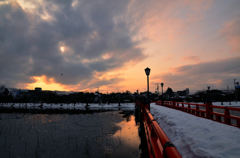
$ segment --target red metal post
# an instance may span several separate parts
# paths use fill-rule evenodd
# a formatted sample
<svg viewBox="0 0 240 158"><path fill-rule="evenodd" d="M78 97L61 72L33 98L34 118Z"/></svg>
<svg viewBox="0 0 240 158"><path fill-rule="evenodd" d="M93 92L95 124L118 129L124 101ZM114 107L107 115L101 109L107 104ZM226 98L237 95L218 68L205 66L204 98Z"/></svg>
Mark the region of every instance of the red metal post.
<svg viewBox="0 0 240 158"><path fill-rule="evenodd" d="M239 127L240 129L240 119L237 119L237 127Z"/></svg>
<svg viewBox="0 0 240 158"><path fill-rule="evenodd" d="M213 109L211 105L211 103L206 103L206 117L209 119L213 119L213 114L212 116L213 110Z"/></svg>
<svg viewBox="0 0 240 158"><path fill-rule="evenodd" d="M172 104L175 110L176 108L177 110L176 102L177 101L173 101Z"/></svg>
<svg viewBox="0 0 240 158"><path fill-rule="evenodd" d="M196 116L199 116L199 105L196 105L196 114L195 112Z"/></svg>
<svg viewBox="0 0 240 158"><path fill-rule="evenodd" d="M188 107L187 112L190 113L191 113L191 108L189 103L188 102Z"/></svg>
<svg viewBox="0 0 240 158"><path fill-rule="evenodd" d="M176 102L176 107L179 111L179 104L180 103Z"/></svg>
<svg viewBox="0 0 240 158"><path fill-rule="evenodd" d="M216 117L216 121L221 122L221 116L217 115L215 115Z"/></svg>
<svg viewBox="0 0 240 158"><path fill-rule="evenodd" d="M228 108L226 107L225 106L224 117L224 123L231 125L229 124L231 124L230 113Z"/></svg>

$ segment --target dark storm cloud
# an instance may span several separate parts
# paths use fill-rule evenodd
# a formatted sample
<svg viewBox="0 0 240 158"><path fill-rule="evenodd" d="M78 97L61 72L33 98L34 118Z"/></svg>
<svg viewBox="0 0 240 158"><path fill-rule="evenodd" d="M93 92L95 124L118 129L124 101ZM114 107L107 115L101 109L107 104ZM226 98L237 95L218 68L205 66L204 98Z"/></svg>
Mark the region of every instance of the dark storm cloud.
<svg viewBox="0 0 240 158"><path fill-rule="evenodd" d="M28 28L29 22L26 16L22 10L12 8L10 5L2 5L0 9L0 75L1 73L0 78L1 84L8 84L12 85L16 84L18 79L22 81L28 79L28 77L24 75L24 74L28 72L28 58L30 55L29 49L27 45L28 45L29 41L28 37L26 37L26 33L28 32Z"/></svg>
<svg viewBox="0 0 240 158"><path fill-rule="evenodd" d="M143 58L141 50L137 47L138 43L132 40L127 22L124 18L128 3L128 0L115 1L109 0L81 1L73 4L73 1L54 1L46 1L43 6L38 4L34 11L25 10L21 7L16 5L4 5L0 6L0 78L0 84L4 84L15 87L17 83L24 83L29 82L29 77L34 76L46 75L54 78L60 83L73 85L93 78L94 72L102 72L121 67L126 63L130 61L137 61ZM101 56L107 53L112 54L107 60ZM62 54L60 50L60 46L65 46L65 50ZM99 81L99 83L105 83L105 81Z"/></svg>
<svg viewBox="0 0 240 158"><path fill-rule="evenodd" d="M159 78L161 78L166 84L166 86L176 86L172 88L176 88L179 89L182 88L183 90L183 85L195 90L199 90L200 87L204 88L208 85L212 85L216 88L225 88L230 85L230 86L233 85L233 79L235 78L239 80L240 80L240 57L236 57L234 58L233 58L222 60L212 62L208 62L192 65L187 65L176 68L174 73L169 73L159 76L155 76L155 81Z"/></svg>
<svg viewBox="0 0 240 158"><path fill-rule="evenodd" d="M176 69L177 72L181 73L198 74L202 74L211 73L209 74L216 73L240 73L240 57L236 57L234 58L228 59L211 62L207 62L194 65L190 65L182 66Z"/></svg>

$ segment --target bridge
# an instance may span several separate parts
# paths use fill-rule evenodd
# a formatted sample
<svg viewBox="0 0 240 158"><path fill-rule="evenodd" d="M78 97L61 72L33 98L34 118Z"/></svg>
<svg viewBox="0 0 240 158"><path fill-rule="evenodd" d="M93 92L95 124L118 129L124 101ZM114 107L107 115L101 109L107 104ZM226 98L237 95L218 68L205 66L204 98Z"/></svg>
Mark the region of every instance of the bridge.
<svg viewBox="0 0 240 158"><path fill-rule="evenodd" d="M136 107L140 109L141 118L143 125L147 142L149 157L154 158L177 158L181 157L180 153L175 146L170 140L167 135L169 133L165 133L161 127L161 124L158 124L155 119L149 111L150 105L149 103L143 101L141 102L136 102ZM156 101L155 104L161 106L177 110L188 113L197 117L201 117L207 119L213 120L223 124L232 126L240 128L240 108L234 107L220 106L208 104L187 103L183 102L169 101Z"/></svg>

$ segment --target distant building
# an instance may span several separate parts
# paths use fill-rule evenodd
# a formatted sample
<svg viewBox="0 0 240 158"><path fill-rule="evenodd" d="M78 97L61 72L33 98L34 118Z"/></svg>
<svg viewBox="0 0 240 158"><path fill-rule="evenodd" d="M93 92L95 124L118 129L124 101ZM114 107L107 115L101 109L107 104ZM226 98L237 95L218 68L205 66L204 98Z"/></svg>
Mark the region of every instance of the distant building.
<svg viewBox="0 0 240 158"><path fill-rule="evenodd" d="M239 82L236 82L235 86L235 90L240 89L240 87Z"/></svg>
<svg viewBox="0 0 240 158"><path fill-rule="evenodd" d="M188 96L190 91L189 92L189 88L184 89L186 90L181 91L177 91L178 96Z"/></svg>
<svg viewBox="0 0 240 158"><path fill-rule="evenodd" d="M9 90L3 86L1 86L0 89L0 95L6 96L9 95Z"/></svg>
<svg viewBox="0 0 240 158"><path fill-rule="evenodd" d="M0 88L0 94L4 93L5 89L4 85L3 87L2 85Z"/></svg>
<svg viewBox="0 0 240 158"><path fill-rule="evenodd" d="M235 82L234 80L235 92L235 99L240 100L240 87L239 82Z"/></svg>
<svg viewBox="0 0 240 158"><path fill-rule="evenodd" d="M36 86L35 91L40 92L42 91L42 88L38 87L37 88Z"/></svg>

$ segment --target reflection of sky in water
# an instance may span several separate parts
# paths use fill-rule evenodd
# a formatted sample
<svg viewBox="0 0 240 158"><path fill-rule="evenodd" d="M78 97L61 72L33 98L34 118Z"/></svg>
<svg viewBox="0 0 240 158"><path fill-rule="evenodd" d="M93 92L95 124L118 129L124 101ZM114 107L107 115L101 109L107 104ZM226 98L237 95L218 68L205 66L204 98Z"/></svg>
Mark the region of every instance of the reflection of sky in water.
<svg viewBox="0 0 240 158"><path fill-rule="evenodd" d="M112 136L116 139L122 139L120 140L124 142L123 143L127 144L127 145L135 147L136 146L140 144L140 140L139 137L138 132L135 131L138 131L138 126L136 126L136 124L134 116L131 115L129 119L129 121L124 120L119 123L117 123L117 127L118 126L121 128Z"/></svg>
<svg viewBox="0 0 240 158"><path fill-rule="evenodd" d="M83 158L94 157L100 158L109 157L126 157L131 158L140 157L140 153L139 149L140 139L138 136L138 128L135 123L133 115L130 115L127 120L123 115L116 111L112 112L107 112L88 114L76 114L72 115L66 114L50 114L52 115L44 114L0 114L0 157L21 157L25 158L40 157L74 157L79 157Z"/></svg>
<svg viewBox="0 0 240 158"><path fill-rule="evenodd" d="M32 123L34 123L38 122L44 124L48 123L61 121L64 117L60 115L47 115L39 114L35 114L33 115L25 118L28 120Z"/></svg>

